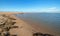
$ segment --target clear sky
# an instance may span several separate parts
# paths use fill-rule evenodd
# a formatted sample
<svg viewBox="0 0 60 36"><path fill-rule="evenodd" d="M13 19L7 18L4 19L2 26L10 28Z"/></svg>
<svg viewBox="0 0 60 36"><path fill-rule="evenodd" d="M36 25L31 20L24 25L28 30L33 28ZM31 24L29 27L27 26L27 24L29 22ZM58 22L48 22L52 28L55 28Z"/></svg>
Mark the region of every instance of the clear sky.
<svg viewBox="0 0 60 36"><path fill-rule="evenodd" d="M26 12L59 12L60 10L60 0L0 0L0 11L13 11Z"/></svg>

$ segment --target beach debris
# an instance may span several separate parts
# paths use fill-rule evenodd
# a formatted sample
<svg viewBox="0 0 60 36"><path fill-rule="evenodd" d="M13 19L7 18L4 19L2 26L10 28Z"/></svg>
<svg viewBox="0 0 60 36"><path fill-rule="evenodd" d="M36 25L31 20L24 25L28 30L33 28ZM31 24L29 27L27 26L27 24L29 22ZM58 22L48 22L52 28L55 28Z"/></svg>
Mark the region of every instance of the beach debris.
<svg viewBox="0 0 60 36"><path fill-rule="evenodd" d="M44 34L37 32L39 33L34 33L33 36L42 36Z"/></svg>
<svg viewBox="0 0 60 36"><path fill-rule="evenodd" d="M54 35L48 34L43 34L43 36L52 36Z"/></svg>
<svg viewBox="0 0 60 36"><path fill-rule="evenodd" d="M12 20L17 20L8 16L8 15L3 14L1 15L0 16L0 36L12 36L9 31L10 29L14 28L18 28L18 26L14 26L15 23L17 23ZM16 35L15 35L13 36L18 36Z"/></svg>
<svg viewBox="0 0 60 36"><path fill-rule="evenodd" d="M37 33L33 33L33 36L54 36L50 34L45 34L38 32Z"/></svg>

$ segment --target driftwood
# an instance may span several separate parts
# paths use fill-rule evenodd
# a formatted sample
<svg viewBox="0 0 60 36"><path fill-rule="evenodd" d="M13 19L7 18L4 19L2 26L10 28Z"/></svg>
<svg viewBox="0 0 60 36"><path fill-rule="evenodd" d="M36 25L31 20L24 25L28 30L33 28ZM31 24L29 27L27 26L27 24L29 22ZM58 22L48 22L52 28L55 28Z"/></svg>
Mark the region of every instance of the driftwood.
<svg viewBox="0 0 60 36"><path fill-rule="evenodd" d="M33 36L54 36L50 34L45 34L38 32L37 33L33 33Z"/></svg>

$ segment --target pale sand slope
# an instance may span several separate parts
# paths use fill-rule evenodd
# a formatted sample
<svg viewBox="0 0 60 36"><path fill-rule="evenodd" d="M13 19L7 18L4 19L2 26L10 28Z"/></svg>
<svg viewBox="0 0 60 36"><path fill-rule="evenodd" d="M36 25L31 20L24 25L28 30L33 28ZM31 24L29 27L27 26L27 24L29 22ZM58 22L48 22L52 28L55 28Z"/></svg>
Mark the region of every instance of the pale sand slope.
<svg viewBox="0 0 60 36"><path fill-rule="evenodd" d="M16 20L16 24L14 24L20 28L11 29L11 31L10 29L11 34L17 34L19 36L32 36L34 34L32 33L38 30L36 30L28 24L20 19L19 19L13 15L10 15L11 17L16 18L15 22ZM34 29L34 30L33 31L33 29Z"/></svg>
<svg viewBox="0 0 60 36"><path fill-rule="evenodd" d="M30 25L26 23L20 19L18 19L18 18L14 16L10 16L16 18L16 21L15 19L16 23L15 25L19 27L20 28L12 29L10 30L11 34L17 34L19 36L32 36L33 34L33 29L35 29L30 26L28 26Z"/></svg>
<svg viewBox="0 0 60 36"><path fill-rule="evenodd" d="M27 25L26 24L26 23L19 19L17 19L16 22L16 26L20 27L19 28L13 29L11 29L12 34L11 32L12 35L13 33L18 35L19 36L32 36L32 33L29 26Z"/></svg>

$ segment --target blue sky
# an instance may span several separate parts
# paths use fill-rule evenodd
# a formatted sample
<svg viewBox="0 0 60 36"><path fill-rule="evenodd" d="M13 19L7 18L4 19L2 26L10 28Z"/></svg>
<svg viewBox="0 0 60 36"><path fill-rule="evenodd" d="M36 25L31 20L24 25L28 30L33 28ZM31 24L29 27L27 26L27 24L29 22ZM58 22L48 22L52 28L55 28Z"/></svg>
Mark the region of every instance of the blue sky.
<svg viewBox="0 0 60 36"><path fill-rule="evenodd" d="M26 12L60 12L60 0L0 0L0 11L13 11Z"/></svg>

